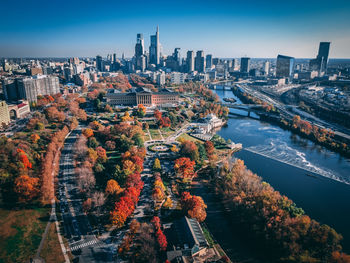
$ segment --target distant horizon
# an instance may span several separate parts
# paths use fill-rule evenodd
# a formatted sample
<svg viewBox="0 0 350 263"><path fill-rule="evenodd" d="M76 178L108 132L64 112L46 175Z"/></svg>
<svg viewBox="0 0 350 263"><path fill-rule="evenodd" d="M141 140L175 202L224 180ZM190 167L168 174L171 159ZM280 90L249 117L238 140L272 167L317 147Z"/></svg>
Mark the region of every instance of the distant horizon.
<svg viewBox="0 0 350 263"><path fill-rule="evenodd" d="M160 42L163 48L163 54L170 55L176 47L181 47L181 56L185 56L187 50L201 50L216 57L225 57L238 58L244 56L274 58L281 54L297 58L316 58L320 41L331 41L329 57L336 58L350 58L350 15L350 1L342 0L310 0L306 1L296 0L291 4L284 1L272 0L263 1L255 0L249 1L237 0L233 1L219 0L215 2L207 0L147 1L135 0L129 3L121 0L103 0L96 3L92 0L77 0L67 3L56 0L48 1L2 0L2 23L0 23L0 57L94 57L98 54L106 55L116 52L119 58L123 52L126 57L133 57L137 33L143 33L146 51L148 51L150 35L154 34L158 24L160 29Z"/></svg>
<svg viewBox="0 0 350 263"><path fill-rule="evenodd" d="M22 57L0 57L0 59L67 59L76 57L80 59L96 59L96 58L99 54L95 55L97 56L67 56L57 57L53 56L37 57L39 56L33 57L28 56ZM277 55L275 58L271 57L251 57L247 56L251 59L262 59L277 60ZM243 57L217 57L213 56L213 58L224 59L239 59ZM350 57L346 58L330 58L327 60L350 60ZM313 57L309 58L305 58L293 57L294 59L299 60L310 60L315 58ZM104 60L108 54L106 55L101 55ZM126 59L131 59L132 57L125 56ZM123 57L117 57L117 59L121 59ZM181 57L185 59L185 56ZM109 53L112 54L114 53ZM212 53L207 53L210 54Z"/></svg>

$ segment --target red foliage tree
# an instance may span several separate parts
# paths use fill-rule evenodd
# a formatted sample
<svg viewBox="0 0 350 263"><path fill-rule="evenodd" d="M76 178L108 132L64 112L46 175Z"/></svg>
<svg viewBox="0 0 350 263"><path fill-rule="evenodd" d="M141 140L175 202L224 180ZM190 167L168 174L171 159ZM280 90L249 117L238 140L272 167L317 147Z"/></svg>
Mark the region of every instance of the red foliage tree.
<svg viewBox="0 0 350 263"><path fill-rule="evenodd" d="M180 174L183 178L184 179L191 179L195 176L194 169L195 162L193 161L191 161L191 159L186 157L182 157L177 159L176 158L174 168L178 174Z"/></svg>

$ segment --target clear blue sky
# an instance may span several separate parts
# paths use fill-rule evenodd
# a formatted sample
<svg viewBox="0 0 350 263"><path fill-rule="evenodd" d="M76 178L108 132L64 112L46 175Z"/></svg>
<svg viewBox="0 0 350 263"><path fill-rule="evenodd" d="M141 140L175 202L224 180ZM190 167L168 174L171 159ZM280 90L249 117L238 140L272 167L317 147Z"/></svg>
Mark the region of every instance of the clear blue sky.
<svg viewBox="0 0 350 263"><path fill-rule="evenodd" d="M160 28L160 40L165 54L170 54L175 47L180 47L183 56L187 50L196 50L200 49L219 57L238 57L246 55L252 57L276 57L278 53L298 57L316 57L319 41L331 41L330 58L350 58L350 0L344 0L236 0L227 1L217 0L203 1L191 0L164 1L141 0L112 0L108 1L102 0L1 0L0 45L0 57L22 57L37 56L41 57L54 56L60 57L77 56L93 56L116 52L119 58L123 51L128 58L133 55L137 33L143 33L147 51L149 43L149 35L154 33L158 24Z"/></svg>

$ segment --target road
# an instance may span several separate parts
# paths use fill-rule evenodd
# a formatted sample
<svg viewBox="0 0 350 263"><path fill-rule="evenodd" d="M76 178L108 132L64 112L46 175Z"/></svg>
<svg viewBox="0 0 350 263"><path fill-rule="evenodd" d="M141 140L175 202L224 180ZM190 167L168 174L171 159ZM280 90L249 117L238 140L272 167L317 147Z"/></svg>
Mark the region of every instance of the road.
<svg viewBox="0 0 350 263"><path fill-rule="evenodd" d="M312 115L308 114L289 105L286 105L281 102L274 99L250 87L246 84L240 84L236 86L238 86L245 92L250 94L255 97L256 97L273 105L279 110L281 114L289 118L293 118L297 114L301 115L304 119L308 121L312 124L317 125L320 127L329 129L333 130L336 134L349 140L350 140L350 131L344 127L327 122L316 117Z"/></svg>
<svg viewBox="0 0 350 263"><path fill-rule="evenodd" d="M63 225L65 236L68 241L70 249L75 256L79 258L79 262L114 262L113 258L114 246L108 239L104 241L99 240L94 234L90 225L87 215L83 212L82 205L83 200L82 200L77 187L77 181L78 179L73 164L73 147L78 135L81 134L81 127L79 127L66 138L60 160L60 170L58 179L58 194L61 212L62 213Z"/></svg>

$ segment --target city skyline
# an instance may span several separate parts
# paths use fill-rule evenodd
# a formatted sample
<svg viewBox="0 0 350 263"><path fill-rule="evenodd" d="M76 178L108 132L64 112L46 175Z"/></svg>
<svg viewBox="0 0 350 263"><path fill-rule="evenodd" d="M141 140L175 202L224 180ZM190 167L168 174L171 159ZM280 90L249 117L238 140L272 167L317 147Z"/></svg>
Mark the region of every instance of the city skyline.
<svg viewBox="0 0 350 263"><path fill-rule="evenodd" d="M209 53L216 57L256 57L276 58L278 54L285 54L297 58L315 58L318 42L327 41L332 42L329 58L350 58L349 49L350 35L348 11L350 7L350 2L336 0L331 3L327 1L309 1L305 3L298 0L292 6L272 0L262 3L254 0L250 3L221 1L214 3L207 1L192 1L188 3L182 1L162 3L157 1L146 2L136 1L132 5L117 1L105 1L97 6L91 1L73 1L68 8L55 1L48 3L37 1L33 4L20 1L15 3L5 0L3 4L4 10L8 11L3 14L3 22L0 26L0 57L94 57L98 54L105 56L109 53L116 53L119 58L124 52L127 58L134 55L135 35L142 32L145 42L145 50L150 44L149 39L159 25L163 54L170 55L176 47L181 47L182 57L186 55L187 50L203 50L205 55ZM11 16L15 11L18 15L15 19Z"/></svg>

